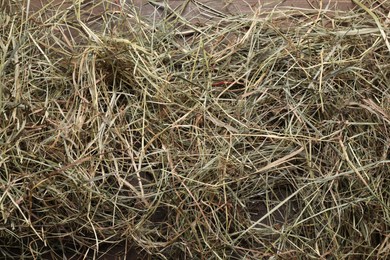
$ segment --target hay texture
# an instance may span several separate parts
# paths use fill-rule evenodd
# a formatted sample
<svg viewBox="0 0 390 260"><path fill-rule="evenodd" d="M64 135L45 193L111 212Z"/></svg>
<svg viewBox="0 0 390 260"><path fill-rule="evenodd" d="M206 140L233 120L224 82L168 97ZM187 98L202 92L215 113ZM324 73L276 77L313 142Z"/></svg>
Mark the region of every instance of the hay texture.
<svg viewBox="0 0 390 260"><path fill-rule="evenodd" d="M389 258L390 200L390 89L389 3L385 1L360 0L352 11L336 12L285 10L254 11L252 15L219 17L204 24L193 24L181 16L180 10L167 10L164 18L141 17L130 2L110 8L106 3L70 3L63 9L51 3L30 14L20 4L3 1L0 18L0 259L63 259L102 258L109 249L121 244L122 260L130 248L142 259L238 259L333 258L338 259ZM85 13L101 5L108 9L98 19Z"/></svg>

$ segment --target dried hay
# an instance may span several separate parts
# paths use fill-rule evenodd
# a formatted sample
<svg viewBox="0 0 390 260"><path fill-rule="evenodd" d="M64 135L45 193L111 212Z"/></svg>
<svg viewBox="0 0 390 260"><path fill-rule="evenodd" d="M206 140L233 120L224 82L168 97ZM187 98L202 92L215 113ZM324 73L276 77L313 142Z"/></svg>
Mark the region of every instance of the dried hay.
<svg viewBox="0 0 390 260"><path fill-rule="evenodd" d="M258 259L263 257L346 258L389 258L389 207L390 117L390 60L388 10L389 2L360 1L366 7L328 17L320 12L317 16L273 11L266 16L228 17L201 27L190 24L179 16L153 23L144 20L129 6L123 12L112 12L100 31L92 30L70 9L59 11L49 19L39 12L29 19L24 11L0 14L0 85L0 210L1 214L0 257L29 259L44 257L61 258L66 254L77 258L97 257L109 247L125 242L146 257L164 259Z"/></svg>

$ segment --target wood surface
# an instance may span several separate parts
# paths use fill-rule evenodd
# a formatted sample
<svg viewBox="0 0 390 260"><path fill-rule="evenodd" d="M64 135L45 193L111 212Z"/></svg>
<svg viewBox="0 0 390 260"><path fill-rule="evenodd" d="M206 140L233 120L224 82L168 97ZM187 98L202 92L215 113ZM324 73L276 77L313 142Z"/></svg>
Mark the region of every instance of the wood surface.
<svg viewBox="0 0 390 260"><path fill-rule="evenodd" d="M33 13L43 9L45 10L64 9L68 8L75 2L79 2L84 12L88 11L92 15L100 15L108 11L117 11L121 10L126 6L138 10L141 15L145 17L155 15L156 10L161 16L173 10L179 13L189 20L198 16L210 17L229 16L250 15L255 13L268 12L272 10L288 10L313 11L313 10L326 12L339 11L347 11L353 9L355 5L352 0L102 0L82 0L78 1L74 0L23 0L24 9L28 7L29 11Z"/></svg>
<svg viewBox="0 0 390 260"><path fill-rule="evenodd" d="M190 25L202 26L212 22L218 22L219 19L230 17L244 16L251 17L255 16L260 18L268 15L272 12L273 17L280 16L285 18L285 12L304 14L312 13L313 20L317 13L326 13L327 17L331 17L337 13L351 10L356 7L352 0L23 0L19 1L9 0L2 0L1 8L6 10L11 13L23 10L27 13L31 20L38 24L47 24L55 21L52 18L62 12L61 16L66 16L66 20L72 24L78 24L82 23L83 29L62 25L57 28L64 37L75 37L86 28L92 32L100 32L109 29L104 22L110 21L109 26L115 26L115 13L125 14L129 18L129 22L141 20L150 24L157 24L165 19L169 19L180 16L180 18L185 24ZM293 25L292 23L287 21L288 26ZM181 28L187 29L186 25Z"/></svg>
<svg viewBox="0 0 390 260"><path fill-rule="evenodd" d="M311 12L326 12L331 15L339 11L347 11L352 10L355 6L352 0L159 0L150 1L144 0L128 0L128 3L135 7L139 12L142 17L151 17L161 19L174 11L193 24L201 25L206 23L211 20L215 21L223 17L234 16L241 16L243 15L250 16L255 14L261 17L266 15L270 12L284 11Z"/></svg>

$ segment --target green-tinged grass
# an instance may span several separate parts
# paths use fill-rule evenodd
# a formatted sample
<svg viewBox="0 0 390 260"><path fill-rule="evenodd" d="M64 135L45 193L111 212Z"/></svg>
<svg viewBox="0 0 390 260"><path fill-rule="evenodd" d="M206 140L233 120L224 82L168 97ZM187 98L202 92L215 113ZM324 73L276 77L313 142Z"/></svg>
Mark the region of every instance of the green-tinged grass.
<svg viewBox="0 0 390 260"><path fill-rule="evenodd" d="M46 10L31 12L27 18L25 10L15 5L0 14L0 258L29 259L75 257L97 258L109 247L125 243L147 259L238 259L285 258L384 259L389 258L390 184L390 50L387 43L390 32L385 3L374 5L374 1L361 1L365 7L349 12L310 15L275 11L263 15L228 17L201 26L191 24L177 13L169 19L154 21L141 16L130 5L120 10L105 13L100 27L92 18L85 19L82 9L75 4L64 10L48 5Z"/></svg>

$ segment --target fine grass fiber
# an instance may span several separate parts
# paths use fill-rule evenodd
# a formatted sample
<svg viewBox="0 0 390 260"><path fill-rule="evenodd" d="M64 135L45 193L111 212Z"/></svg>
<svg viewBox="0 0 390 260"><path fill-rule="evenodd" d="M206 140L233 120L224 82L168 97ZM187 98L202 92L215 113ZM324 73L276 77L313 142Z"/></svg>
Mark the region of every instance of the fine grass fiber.
<svg viewBox="0 0 390 260"><path fill-rule="evenodd" d="M166 18L141 17L131 4L108 10L98 18L84 15L86 11L97 6L80 6L80 2L68 3L65 9L51 3L31 13L16 1L1 0L0 21L0 259L103 259L110 249L119 247L121 259L302 259L388 259L390 254L390 90L389 1L362 0L353 11L339 12L272 10L247 15L219 17L204 24L194 24L182 17L178 11L167 14Z"/></svg>

